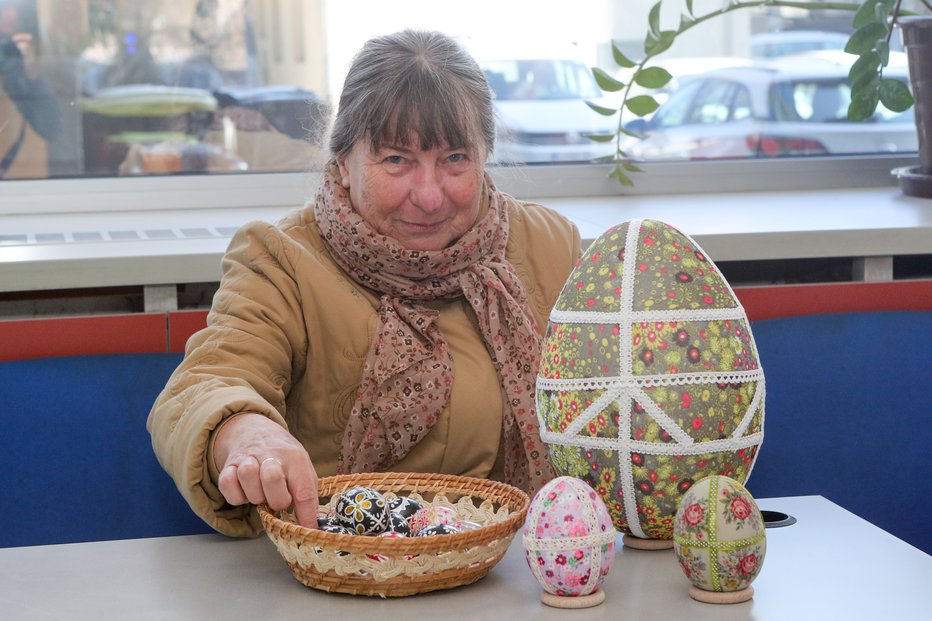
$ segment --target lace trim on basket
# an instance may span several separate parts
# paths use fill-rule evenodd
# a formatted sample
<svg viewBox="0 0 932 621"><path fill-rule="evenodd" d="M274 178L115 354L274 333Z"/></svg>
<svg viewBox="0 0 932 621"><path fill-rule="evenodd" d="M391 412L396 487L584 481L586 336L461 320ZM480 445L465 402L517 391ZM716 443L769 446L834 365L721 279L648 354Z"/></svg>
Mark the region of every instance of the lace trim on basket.
<svg viewBox="0 0 932 621"><path fill-rule="evenodd" d="M423 554L405 557L349 553L335 549L325 549L315 546L289 543L275 539L275 545L287 562L313 568L319 572L324 573L332 571L338 575L364 575L378 581L383 581L400 576L418 576L460 567L466 567L489 562L489 559L504 554L512 540L510 536L483 544L475 544L465 549L452 550L434 554ZM477 507L471 497L463 497L453 504L442 494L437 494L429 501L415 492L408 495L424 507L443 506L453 509L459 519L473 521L485 526L505 520L510 514L508 508L503 506L496 509L490 501L485 500ZM327 515L337 502L335 497L320 507L320 512ZM294 516L284 512L282 518L294 523ZM391 491L383 494L388 500L396 496Z"/></svg>

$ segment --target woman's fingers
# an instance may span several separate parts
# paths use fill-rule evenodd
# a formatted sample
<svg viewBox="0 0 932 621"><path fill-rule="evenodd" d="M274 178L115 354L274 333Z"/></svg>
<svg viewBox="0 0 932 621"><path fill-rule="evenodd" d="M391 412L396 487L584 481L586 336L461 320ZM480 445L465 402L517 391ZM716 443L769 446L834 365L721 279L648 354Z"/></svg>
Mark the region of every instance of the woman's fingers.
<svg viewBox="0 0 932 621"><path fill-rule="evenodd" d="M317 478L313 467L306 469L300 469L298 476L293 476L289 482L290 497L293 501L296 521L300 525L311 528L317 528L317 518L319 507Z"/></svg>
<svg viewBox="0 0 932 621"><path fill-rule="evenodd" d="M274 457L269 457L262 460L260 464L260 480L265 502L274 510L281 510L289 507L292 499L288 487L286 478L281 460Z"/></svg>
<svg viewBox="0 0 932 621"><path fill-rule="evenodd" d="M283 510L294 504L296 518L299 524L316 528L318 505L316 472L304 447L284 429L266 417L255 413L242 413L227 421L216 436L212 458L218 464L223 463L218 480L219 490L231 505L267 503L273 510Z"/></svg>

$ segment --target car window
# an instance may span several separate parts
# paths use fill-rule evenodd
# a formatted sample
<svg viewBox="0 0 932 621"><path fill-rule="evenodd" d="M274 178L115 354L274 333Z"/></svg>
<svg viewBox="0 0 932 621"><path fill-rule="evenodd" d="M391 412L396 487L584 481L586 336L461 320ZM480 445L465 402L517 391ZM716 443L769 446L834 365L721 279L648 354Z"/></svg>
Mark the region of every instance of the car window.
<svg viewBox="0 0 932 621"><path fill-rule="evenodd" d="M785 122L822 123L847 122L847 109L850 102L850 85L845 80L793 80L777 82L772 86L770 95L773 120ZM880 105L875 116L875 121L884 122L910 122L912 112L895 113Z"/></svg>
<svg viewBox="0 0 932 621"><path fill-rule="evenodd" d="M701 79L693 79L672 93L667 101L658 109L651 122L651 126L658 128L676 127L687 123L697 95L707 82Z"/></svg>
<svg viewBox="0 0 932 621"><path fill-rule="evenodd" d="M692 112L691 123L704 125L725 123L730 119L730 111L735 91L734 83L722 80L709 80L697 95Z"/></svg>
<svg viewBox="0 0 932 621"><path fill-rule="evenodd" d="M547 59L523 59L479 61L498 100L540 100L585 99L598 98L602 94L589 69L582 62L571 60Z"/></svg>

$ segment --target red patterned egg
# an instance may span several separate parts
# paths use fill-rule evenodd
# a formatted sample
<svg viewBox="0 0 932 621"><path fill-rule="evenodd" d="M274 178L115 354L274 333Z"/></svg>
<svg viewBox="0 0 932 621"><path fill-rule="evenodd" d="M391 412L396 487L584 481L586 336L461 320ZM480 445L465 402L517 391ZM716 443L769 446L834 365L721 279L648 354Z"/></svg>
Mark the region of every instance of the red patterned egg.
<svg viewBox="0 0 932 621"><path fill-rule="evenodd" d="M547 593L560 596L582 596L594 593L603 582L613 563L616 532L604 503L589 485L577 478L562 476L550 481L541 488L532 500L525 522L522 541L529 569Z"/></svg>
<svg viewBox="0 0 932 621"><path fill-rule="evenodd" d="M716 473L744 482L750 473L763 438L765 380L747 316L727 282L695 240L668 224L651 220L635 220L615 225L591 244L571 274L550 315L537 382L537 409L541 430L557 474L579 477L591 485L605 503L617 530L642 538L672 540L674 519L679 502L695 481Z"/></svg>

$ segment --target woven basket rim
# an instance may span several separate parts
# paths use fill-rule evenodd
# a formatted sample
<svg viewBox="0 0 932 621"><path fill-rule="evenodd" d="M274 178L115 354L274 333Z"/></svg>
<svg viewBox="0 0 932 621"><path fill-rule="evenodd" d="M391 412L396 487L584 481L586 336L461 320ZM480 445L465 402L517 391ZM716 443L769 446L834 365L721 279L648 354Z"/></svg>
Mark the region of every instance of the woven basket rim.
<svg viewBox="0 0 932 621"><path fill-rule="evenodd" d="M524 491L505 483L467 476L442 474L386 472L382 473L363 473L325 477L318 480L319 497L328 498L350 487L364 485L380 491L392 491L395 487L413 492L450 493L496 503L508 509L508 515L502 520L469 531L437 537L416 537L392 538L333 533L299 525L283 519L265 504L257 507L263 526L268 534L290 545L306 545L355 553L394 555L442 553L446 551L464 549L513 536L523 526L531 500Z"/></svg>

